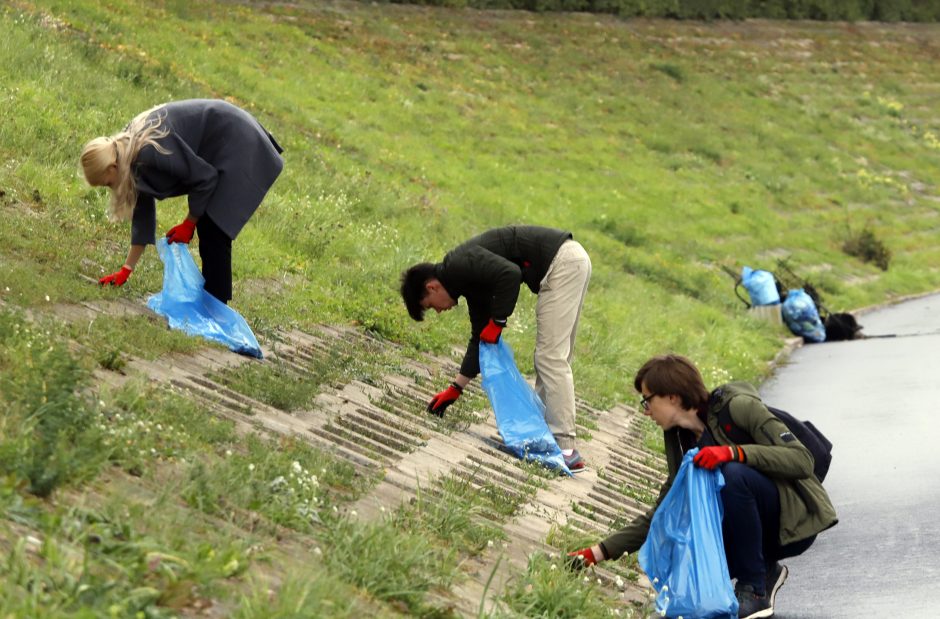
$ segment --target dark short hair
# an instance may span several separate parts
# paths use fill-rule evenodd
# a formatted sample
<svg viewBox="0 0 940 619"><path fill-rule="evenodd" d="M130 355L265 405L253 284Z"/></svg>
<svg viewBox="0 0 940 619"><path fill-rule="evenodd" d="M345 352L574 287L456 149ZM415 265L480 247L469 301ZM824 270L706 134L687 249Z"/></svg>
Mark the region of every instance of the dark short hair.
<svg viewBox="0 0 940 619"><path fill-rule="evenodd" d="M637 392L642 392L643 382L652 394L665 396L676 395L681 397L683 408L701 410L707 405L709 394L699 371L692 361L681 355L669 354L654 357L647 361L636 374L634 381L634 386Z"/></svg>
<svg viewBox="0 0 940 619"><path fill-rule="evenodd" d="M426 309L421 306L421 302L427 295L426 283L436 277L436 265L429 263L420 263L414 265L402 273L400 291L409 314L415 321L422 321Z"/></svg>

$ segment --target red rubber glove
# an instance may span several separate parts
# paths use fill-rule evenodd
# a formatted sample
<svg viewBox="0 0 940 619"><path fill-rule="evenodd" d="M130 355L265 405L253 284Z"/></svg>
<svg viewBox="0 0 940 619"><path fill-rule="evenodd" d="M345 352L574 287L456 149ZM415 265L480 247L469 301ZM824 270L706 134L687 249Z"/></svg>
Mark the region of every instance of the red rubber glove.
<svg viewBox="0 0 940 619"><path fill-rule="evenodd" d="M502 329L506 326L506 320L498 320L490 319L489 321L480 334L480 341L489 344L496 344L500 337Z"/></svg>
<svg viewBox="0 0 940 619"><path fill-rule="evenodd" d="M581 549L567 554L568 559L567 563L570 568L577 570L597 564L597 559L591 547Z"/></svg>
<svg viewBox="0 0 940 619"><path fill-rule="evenodd" d="M124 265L120 270L116 272L101 278L98 283L103 286L103 285L122 286L128 279L133 270Z"/></svg>
<svg viewBox="0 0 940 619"><path fill-rule="evenodd" d="M743 450L738 446L709 446L701 448L699 452L693 457L693 463L698 466L705 469L711 470L724 463L733 461L742 462L745 460Z"/></svg>
<svg viewBox="0 0 940 619"><path fill-rule="evenodd" d="M195 229L196 224L188 219L185 219L183 222L171 228L166 234L168 243L180 242L188 244L192 239Z"/></svg>
<svg viewBox="0 0 940 619"><path fill-rule="evenodd" d="M460 396L462 392L462 388L454 381L448 388L434 396L429 403L427 407L428 412L442 418L446 408L456 401Z"/></svg>

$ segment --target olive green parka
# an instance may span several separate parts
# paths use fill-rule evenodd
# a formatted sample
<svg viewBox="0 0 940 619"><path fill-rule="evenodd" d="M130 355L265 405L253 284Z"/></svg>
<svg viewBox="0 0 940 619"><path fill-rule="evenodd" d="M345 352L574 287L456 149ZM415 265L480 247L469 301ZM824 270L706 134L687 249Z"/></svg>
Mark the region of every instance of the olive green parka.
<svg viewBox="0 0 940 619"><path fill-rule="evenodd" d="M753 443L739 445L744 452L746 465L754 468L774 481L779 492L781 508L779 538L780 546L807 538L833 526L838 522L835 510L826 492L813 473L814 460L811 454L792 434L783 422L771 413L761 401L757 391L752 385L744 382L734 382L723 386L719 391L720 395L710 401L704 420L716 443L722 445L733 445L718 423L718 412L728 405L733 423L753 438ZM688 430L673 428L664 432L665 451L668 470L668 477L654 506L647 512L601 542L602 547L608 559L617 559L625 553L638 551L646 539L652 517L669 490L681 463L683 452L680 441L680 432L691 434Z"/></svg>

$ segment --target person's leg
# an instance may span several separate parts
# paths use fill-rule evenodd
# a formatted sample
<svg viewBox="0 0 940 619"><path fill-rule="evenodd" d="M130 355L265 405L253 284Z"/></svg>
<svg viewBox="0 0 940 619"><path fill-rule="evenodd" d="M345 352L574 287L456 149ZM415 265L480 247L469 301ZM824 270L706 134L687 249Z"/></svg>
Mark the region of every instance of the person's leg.
<svg viewBox="0 0 940 619"><path fill-rule="evenodd" d="M767 555L771 561L777 561L785 558L797 556L806 551L815 541L816 535L811 536L811 537L788 544L784 546L775 545L770 549L766 550Z"/></svg>
<svg viewBox="0 0 940 619"><path fill-rule="evenodd" d="M204 289L222 302L227 303L232 297L232 272L231 257L232 240L207 216L202 216L197 222L196 228L199 241L199 252L202 262L202 271L205 281Z"/></svg>
<svg viewBox="0 0 940 619"><path fill-rule="evenodd" d="M768 562L772 563L777 557L773 556L765 558L765 550L777 548L780 509L779 494L774 481L751 467L738 463L727 463L721 467L726 484L721 491L724 515L722 525L725 547L730 575L738 580L738 585L750 585L757 595L764 595Z"/></svg>
<svg viewBox="0 0 940 619"><path fill-rule="evenodd" d="M580 244L568 240L559 250L540 286L536 310L537 329L534 359L536 374L536 391L546 408L545 419L561 449L573 449L575 445L575 411L573 375L571 368L576 332L591 273L591 260Z"/></svg>

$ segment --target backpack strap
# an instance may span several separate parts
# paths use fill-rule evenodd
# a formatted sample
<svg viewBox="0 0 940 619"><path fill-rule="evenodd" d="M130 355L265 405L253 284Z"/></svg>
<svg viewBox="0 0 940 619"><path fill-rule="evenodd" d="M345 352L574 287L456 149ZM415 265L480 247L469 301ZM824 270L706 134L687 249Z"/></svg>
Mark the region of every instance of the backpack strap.
<svg viewBox="0 0 940 619"><path fill-rule="evenodd" d="M719 426L728 438L735 444L750 444L754 443L753 437L746 431L735 424L731 416L730 409L730 399L726 404L719 409L717 416ZM710 396L711 402L717 402L723 395L722 389L718 387Z"/></svg>

